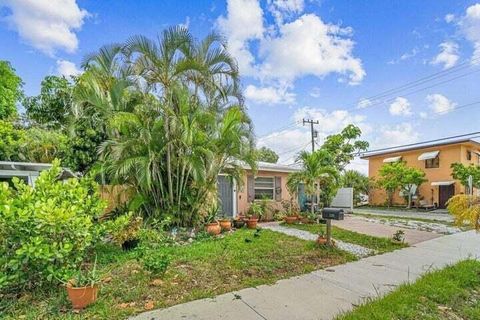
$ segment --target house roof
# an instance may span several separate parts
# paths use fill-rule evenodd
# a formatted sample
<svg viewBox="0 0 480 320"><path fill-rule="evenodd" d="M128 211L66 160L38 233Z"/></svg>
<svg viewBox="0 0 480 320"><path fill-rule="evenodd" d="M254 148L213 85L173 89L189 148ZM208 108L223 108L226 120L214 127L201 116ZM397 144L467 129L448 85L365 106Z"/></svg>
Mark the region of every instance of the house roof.
<svg viewBox="0 0 480 320"><path fill-rule="evenodd" d="M23 171L38 172L50 169L52 166L52 164L46 163L21 162L8 161L0 161L0 170L16 172L14 171ZM60 179L65 179L77 176L68 168L63 168L63 170L60 176Z"/></svg>
<svg viewBox="0 0 480 320"><path fill-rule="evenodd" d="M284 172L288 173L300 171L300 168L296 166L291 166L271 163L259 161L258 163L257 161L257 170L260 171ZM243 168L247 170L251 169L249 165L245 164L244 163Z"/></svg>
<svg viewBox="0 0 480 320"><path fill-rule="evenodd" d="M371 157L383 155L393 154L397 154L409 151L424 149L442 146L460 144L472 144L480 149L480 143L476 141L469 138L461 139L445 141L440 142L428 143L421 143L413 145L402 146L389 148L388 150L368 151L362 154L360 158L363 159L367 159Z"/></svg>

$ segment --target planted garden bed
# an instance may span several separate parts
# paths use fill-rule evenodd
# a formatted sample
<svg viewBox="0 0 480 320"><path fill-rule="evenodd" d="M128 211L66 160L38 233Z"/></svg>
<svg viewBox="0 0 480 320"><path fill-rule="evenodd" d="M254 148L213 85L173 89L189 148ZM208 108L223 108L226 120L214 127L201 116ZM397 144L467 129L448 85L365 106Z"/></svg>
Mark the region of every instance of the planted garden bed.
<svg viewBox="0 0 480 320"><path fill-rule="evenodd" d="M320 248L312 242L302 240L268 230L257 231L242 229L219 238L213 239L198 240L188 245L163 247L162 251L171 257L170 266L163 277L154 277L135 258L135 250L124 251L117 246L103 245L97 249L99 272L105 274L97 302L79 313L73 313L64 289L60 287L43 290L39 289L21 296L17 299L1 299L0 312L4 313L7 319L36 318L62 319L67 318L96 318L123 319L130 315L154 308L161 308L192 300L209 297L243 288L272 283L280 279L309 272L313 270L343 263L354 260L353 256L339 250L324 247Z"/></svg>

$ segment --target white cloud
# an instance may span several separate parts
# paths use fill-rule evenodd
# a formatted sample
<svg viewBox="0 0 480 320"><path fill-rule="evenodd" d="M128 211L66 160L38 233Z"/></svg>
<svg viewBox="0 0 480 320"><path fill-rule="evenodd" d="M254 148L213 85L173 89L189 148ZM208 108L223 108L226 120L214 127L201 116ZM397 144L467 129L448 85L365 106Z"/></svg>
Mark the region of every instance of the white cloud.
<svg viewBox="0 0 480 320"><path fill-rule="evenodd" d="M349 84L358 84L366 76L360 59L354 57L352 53L354 42L350 39L343 36L352 31L337 25L326 24L317 16L313 14L306 14L292 22L279 26L279 36L265 38L262 42L260 48L260 55L265 59L260 67L261 74L267 78L279 79L287 82L291 82L300 77L311 75L321 78L332 73L338 73L348 78Z"/></svg>
<svg viewBox="0 0 480 320"><path fill-rule="evenodd" d="M391 115L398 116L408 116L412 114L411 109L411 105L409 101L406 98L402 97L397 97L392 103L389 108L389 111Z"/></svg>
<svg viewBox="0 0 480 320"><path fill-rule="evenodd" d="M357 84L362 81L365 75L361 60L353 55L354 43L351 38L352 34L351 28L333 24L326 24L316 14L305 14L284 24L283 19L275 19L275 23L271 25L264 25L263 12L258 0L229 0L227 4L227 16L220 16L217 20L217 25L220 31L227 36L229 50L237 60L241 74L254 77L263 81L274 82L289 86L298 78L311 75L321 78L333 73L340 74L342 80L346 80L351 84ZM299 15L302 11L304 6L303 1L271 0L269 6L280 12Z"/></svg>
<svg viewBox="0 0 480 320"><path fill-rule="evenodd" d="M360 109L366 108L372 105L374 103L369 99L365 98L361 98L363 99L360 99L357 105L357 108Z"/></svg>
<svg viewBox="0 0 480 320"><path fill-rule="evenodd" d="M289 92L287 88L265 87L257 87L253 85L248 85L244 92L246 98L256 103L273 104L289 104L294 103L296 94Z"/></svg>
<svg viewBox="0 0 480 320"><path fill-rule="evenodd" d="M472 57L472 63L476 64L480 64L480 2L467 8L465 16L464 16L459 20L459 24L462 32L469 41L473 43L474 51Z"/></svg>
<svg viewBox="0 0 480 320"><path fill-rule="evenodd" d="M428 116L427 112L420 112L419 115L422 119L426 119Z"/></svg>
<svg viewBox="0 0 480 320"><path fill-rule="evenodd" d="M78 6L75 0L50 0L46 1L30 0L4 0L0 2L0 7L3 5L10 9L11 13L5 18L12 29L16 30L22 39L37 49L48 55L53 56L58 49L61 49L71 53L75 52L78 46L78 39L75 32L81 29L88 12Z"/></svg>
<svg viewBox="0 0 480 320"><path fill-rule="evenodd" d="M431 64L435 65L439 64L443 65L443 69L447 69L453 67L457 62L459 58L458 50L459 48L457 44L451 41L447 41L445 42L444 42L439 45L440 49L440 53L431 61Z"/></svg>
<svg viewBox="0 0 480 320"><path fill-rule="evenodd" d="M269 10L275 18L277 23L281 24L285 18L289 18L294 14L298 14L304 11L304 0L268 0L268 8Z"/></svg>
<svg viewBox="0 0 480 320"><path fill-rule="evenodd" d="M304 107L297 110L293 116L293 120L299 125L292 129L288 129L272 133L266 136L259 138L257 142L258 146L266 146L272 149L278 153L280 157L279 162L284 163L292 163L296 155L300 150L310 150L311 135L309 126L302 126L302 120L306 118L318 120L320 124L313 126L318 132L318 137L316 141L321 145L323 141L328 135L340 132L344 128L350 124L354 124L360 127L363 135L367 135L372 131L370 126L365 121L367 117L359 115L354 115L345 110L335 110L330 112L324 109L309 107Z"/></svg>
<svg viewBox="0 0 480 320"><path fill-rule="evenodd" d="M438 93L436 94L431 94L426 97L426 99L429 103L429 108L435 113L442 114L447 113L451 111L456 107L457 103L453 102L443 95Z"/></svg>
<svg viewBox="0 0 480 320"><path fill-rule="evenodd" d="M73 62L65 60L58 60L56 61L57 67L57 72L58 74L66 77L75 76L81 74L83 71L81 69L77 68L75 64Z"/></svg>
<svg viewBox="0 0 480 320"><path fill-rule="evenodd" d="M319 87L316 87L312 88L312 89L310 93L310 97L311 96L315 98L319 98L321 95L321 89Z"/></svg>
<svg viewBox="0 0 480 320"><path fill-rule="evenodd" d="M450 23L454 21L455 19L455 15L453 14L446 14L444 18L445 22Z"/></svg>
<svg viewBox="0 0 480 320"><path fill-rule="evenodd" d="M419 141L419 134L417 130L409 123L403 123L393 126L389 125L385 125L381 127L378 134L372 142L372 149L385 147L389 147L402 145L412 143Z"/></svg>
<svg viewBox="0 0 480 320"><path fill-rule="evenodd" d="M221 32L226 35L228 42L228 48L230 53L237 59L242 75L248 75L252 76L257 73L254 66L255 62L254 56L250 51L249 45L252 40L256 40L263 38L264 29L263 22L263 11L257 0L229 0L227 3L227 17L221 16L217 19L217 24Z"/></svg>

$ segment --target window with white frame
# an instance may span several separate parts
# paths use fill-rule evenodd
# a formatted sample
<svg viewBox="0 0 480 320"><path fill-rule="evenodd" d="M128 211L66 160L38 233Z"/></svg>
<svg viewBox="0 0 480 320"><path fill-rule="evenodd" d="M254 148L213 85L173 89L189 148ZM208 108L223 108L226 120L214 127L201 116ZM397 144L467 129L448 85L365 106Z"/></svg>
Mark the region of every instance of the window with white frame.
<svg viewBox="0 0 480 320"><path fill-rule="evenodd" d="M273 200L275 195L275 181L274 177L257 177L255 178L254 189L255 199L266 199Z"/></svg>

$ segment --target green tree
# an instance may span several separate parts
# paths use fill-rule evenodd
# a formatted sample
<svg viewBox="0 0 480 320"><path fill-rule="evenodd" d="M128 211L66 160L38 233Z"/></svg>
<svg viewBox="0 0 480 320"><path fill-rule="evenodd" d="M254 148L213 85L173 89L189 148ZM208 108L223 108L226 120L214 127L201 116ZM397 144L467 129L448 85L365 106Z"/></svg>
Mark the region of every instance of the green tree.
<svg viewBox="0 0 480 320"><path fill-rule="evenodd" d="M73 84L64 77L52 76L47 76L41 83L41 91L39 95L25 98L23 101L23 106L25 107L27 117L34 122L42 125L48 128L58 129L66 126L68 118L71 113L72 105Z"/></svg>
<svg viewBox="0 0 480 320"><path fill-rule="evenodd" d="M454 163L451 165L452 171L452 177L460 181L462 185L466 188L466 193L469 194L472 192L469 190L469 178L471 175L474 188L480 188L480 166L471 164L472 165L467 166L461 163Z"/></svg>
<svg viewBox="0 0 480 320"><path fill-rule="evenodd" d="M343 173L342 178L342 187L349 187L353 188L354 203L357 204L361 201L361 195L368 195L372 187L372 182L369 177L356 170L348 170Z"/></svg>
<svg viewBox="0 0 480 320"><path fill-rule="evenodd" d="M23 84L21 79L15 72L15 70L8 61L0 61L0 120L9 119L17 116L17 110L16 105L19 101L23 95L22 86Z"/></svg>
<svg viewBox="0 0 480 320"><path fill-rule="evenodd" d="M318 206L318 202L322 195L322 193L326 195L324 204L327 205L334 195L340 184L340 177L338 168L333 163L333 155L326 150L320 149L312 153L304 151L299 154L298 159L302 166L302 169L289 175L287 182L287 186L291 192L296 193L300 184L304 184L305 192L312 199L316 197ZM314 212L313 199L312 202L311 209L312 215Z"/></svg>
<svg viewBox="0 0 480 320"><path fill-rule="evenodd" d="M266 147L260 147L262 148L256 150L256 154L257 158L258 161L262 161L270 163L277 163L279 156L273 150Z"/></svg>
<svg viewBox="0 0 480 320"><path fill-rule="evenodd" d="M137 195L130 205L138 205L145 216L158 219L170 215L177 225L190 226L199 221L200 215L216 191L217 177L220 172L226 172L239 182L241 169L237 161L243 161L255 168L253 142L250 120L243 107L236 63L228 53L221 38L216 35L210 35L200 42L196 41L186 29L178 27L166 29L156 42L141 36L130 38L124 46L106 46L98 52L87 57L85 65L86 73L79 81L79 86L74 93L76 121L82 121L86 114L94 114L99 128L103 127L107 138L99 147L101 159L99 169L115 182L128 185L135 189Z"/></svg>
<svg viewBox="0 0 480 320"><path fill-rule="evenodd" d="M18 149L18 156L21 161L45 163L50 163L57 159L63 159L65 156L67 140L67 136L59 132L55 131L32 127L23 132L25 133Z"/></svg>
<svg viewBox="0 0 480 320"><path fill-rule="evenodd" d="M404 162L400 161L384 164L379 171L379 178L377 181L378 185L386 191L388 200L388 205L392 206L394 192L400 189L405 194L408 199L407 207L410 208L413 194L416 192L422 183L426 181L424 172L419 169L407 166Z"/></svg>
<svg viewBox="0 0 480 320"><path fill-rule="evenodd" d="M21 129L16 128L12 122L0 119L0 161L19 161L19 152L21 144L25 136L25 131Z"/></svg>
<svg viewBox="0 0 480 320"><path fill-rule="evenodd" d="M360 140L361 132L360 128L352 124L350 124L343 129L340 133L328 136L321 147L321 149L325 150L332 155L333 161L339 170L343 171L345 168L356 155L363 151L367 150L369 146L368 141Z"/></svg>

